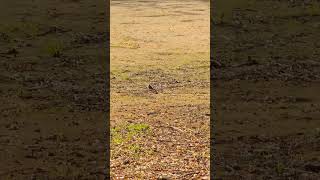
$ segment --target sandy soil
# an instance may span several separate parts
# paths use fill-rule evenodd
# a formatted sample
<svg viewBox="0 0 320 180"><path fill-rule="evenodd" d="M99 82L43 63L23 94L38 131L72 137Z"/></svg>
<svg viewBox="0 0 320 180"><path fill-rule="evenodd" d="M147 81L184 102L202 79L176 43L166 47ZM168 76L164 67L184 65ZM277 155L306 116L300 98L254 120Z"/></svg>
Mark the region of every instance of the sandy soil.
<svg viewBox="0 0 320 180"><path fill-rule="evenodd" d="M106 161L106 145L107 139L105 135L106 127L106 98L105 94L106 84L106 27L104 1L62 0L45 1L41 0L26 1L12 0L1 1L0 12L1 23L0 28L0 103L0 179L97 179L101 179L106 170L104 165Z"/></svg>
<svg viewBox="0 0 320 180"><path fill-rule="evenodd" d="M111 158L111 171L112 177L124 177L128 179L197 179L209 176L209 79L209 32L209 2L201 1L177 1L173 0L167 1L119 1L113 0L111 4L111 124L112 131ZM152 89L148 88L149 84Z"/></svg>
<svg viewBox="0 0 320 180"><path fill-rule="evenodd" d="M225 2L219 1L215 2L213 11L212 25L214 29L212 39L213 43L212 84L214 91L212 98L215 113L212 117L212 124L215 130L214 135L215 153L212 155L215 159L217 179L320 179L320 146L320 123L319 119L320 109L320 101L318 94L320 89L319 32L320 4L313 1L232 1Z"/></svg>

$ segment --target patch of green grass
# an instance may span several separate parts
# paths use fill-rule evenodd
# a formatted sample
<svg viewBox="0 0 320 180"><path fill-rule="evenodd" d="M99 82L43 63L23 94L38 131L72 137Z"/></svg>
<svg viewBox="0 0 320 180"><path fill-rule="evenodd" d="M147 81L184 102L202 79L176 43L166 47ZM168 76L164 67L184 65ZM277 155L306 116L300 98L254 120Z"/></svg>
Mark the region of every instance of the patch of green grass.
<svg viewBox="0 0 320 180"><path fill-rule="evenodd" d="M131 144L133 145L129 145L128 149L132 152L136 154L138 154L141 150L142 149L139 145L135 144Z"/></svg>
<svg viewBox="0 0 320 180"><path fill-rule="evenodd" d="M142 153L146 153L146 151L140 144L142 139L140 138L151 132L150 130L150 126L144 123L138 123L134 124L126 124L112 128L111 131L111 141L112 151L111 156L114 157L124 156L124 155L132 157L138 157Z"/></svg>
<svg viewBox="0 0 320 180"><path fill-rule="evenodd" d="M46 53L50 56L53 57L57 57L57 58L62 56L64 47L63 48L63 43L59 41L49 41L47 44L47 46L45 48Z"/></svg>
<svg viewBox="0 0 320 180"><path fill-rule="evenodd" d="M278 162L276 166L276 171L278 175L282 175L283 174L285 169L285 165L283 163L279 162Z"/></svg>
<svg viewBox="0 0 320 180"><path fill-rule="evenodd" d="M129 71L125 70L117 69L111 69L111 76L121 80L130 80L130 76Z"/></svg>
<svg viewBox="0 0 320 180"><path fill-rule="evenodd" d="M141 123L142 124L132 124L128 125L128 126L127 128L129 133L133 133L134 134L146 132L150 128L149 125Z"/></svg>
<svg viewBox="0 0 320 180"><path fill-rule="evenodd" d="M131 124L125 125L111 129L111 142L116 145L120 145L121 144L126 143L132 140L133 138L145 133L148 133L150 129L150 126L146 124L142 123L138 123L136 124Z"/></svg>
<svg viewBox="0 0 320 180"><path fill-rule="evenodd" d="M130 80L130 77L128 73L119 73L119 75L118 73L116 77L122 80Z"/></svg>

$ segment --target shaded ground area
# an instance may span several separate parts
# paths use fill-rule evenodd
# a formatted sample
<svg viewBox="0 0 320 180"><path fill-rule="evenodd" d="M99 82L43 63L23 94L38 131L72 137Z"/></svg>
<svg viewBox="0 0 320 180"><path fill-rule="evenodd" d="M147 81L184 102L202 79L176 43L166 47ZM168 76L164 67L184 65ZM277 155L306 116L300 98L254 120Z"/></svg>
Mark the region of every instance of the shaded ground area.
<svg viewBox="0 0 320 180"><path fill-rule="evenodd" d="M112 130L111 159L111 171L112 177L123 177L127 179L197 179L209 177L209 169L209 66L209 3L201 1L111 1L111 126Z"/></svg>
<svg viewBox="0 0 320 180"><path fill-rule="evenodd" d="M41 0L27 1L9 0L1 3L0 12L1 23L0 28L0 114L0 179L90 179L101 178L106 170L104 166L106 158L106 138L105 133L106 129L105 112L106 99L105 94L106 82L106 27L104 1L85 1L63 0L45 1Z"/></svg>
<svg viewBox="0 0 320 180"><path fill-rule="evenodd" d="M319 149L320 135L320 123L319 119L320 109L320 101L318 94L320 87L319 80L320 76L319 45L319 29L320 7L318 2L314 1L231 1L220 1L215 2L212 21L213 31L213 45L213 58L212 87L216 90L213 95L215 114L213 121L216 130L214 140L216 151L215 155L216 173L219 179L320 179L320 153Z"/></svg>

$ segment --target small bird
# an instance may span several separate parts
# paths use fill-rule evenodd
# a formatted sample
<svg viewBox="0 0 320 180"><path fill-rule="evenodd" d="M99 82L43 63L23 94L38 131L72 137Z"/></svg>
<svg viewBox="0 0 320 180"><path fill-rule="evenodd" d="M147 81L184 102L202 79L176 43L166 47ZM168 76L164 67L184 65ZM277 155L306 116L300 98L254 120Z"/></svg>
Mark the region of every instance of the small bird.
<svg viewBox="0 0 320 180"><path fill-rule="evenodd" d="M156 94L158 94L157 90L155 89L149 84L148 89L152 92Z"/></svg>

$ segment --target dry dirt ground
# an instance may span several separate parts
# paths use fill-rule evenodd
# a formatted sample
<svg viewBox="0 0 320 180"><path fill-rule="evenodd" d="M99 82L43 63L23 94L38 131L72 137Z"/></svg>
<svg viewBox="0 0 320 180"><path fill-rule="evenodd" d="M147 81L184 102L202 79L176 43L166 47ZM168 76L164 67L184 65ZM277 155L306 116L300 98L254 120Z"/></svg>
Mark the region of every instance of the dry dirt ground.
<svg viewBox="0 0 320 180"><path fill-rule="evenodd" d="M320 16L320 4L316 1L308 1L296 0L290 1L282 0L278 1L262 0L258 1L231 0L227 1L214 1L212 22L213 32L212 40L213 60L218 62L213 63L212 80L213 95L212 100L215 111L212 122L215 127L214 137L215 151L212 155L215 159L217 179L292 179L303 180L320 179L320 100L319 96L320 84L320 62L319 58L320 48L319 24Z"/></svg>
<svg viewBox="0 0 320 180"><path fill-rule="evenodd" d="M210 79L209 70L209 32L209 1L178 1L172 0L158 1L154 0L142 1L122 1L112 0L111 5L111 127L112 138L111 147L111 174L112 178L121 177L128 179L198 179L209 176L209 122L210 118L209 99L209 83Z"/></svg>
<svg viewBox="0 0 320 180"><path fill-rule="evenodd" d="M104 1L98 0L87 1L83 0L35 0L31 1L9 0L2 0L0 8L0 103L0 179L16 180L31 179L92 179L101 178L106 170L104 166L106 159L106 103L105 91L107 82L106 65L106 10Z"/></svg>

